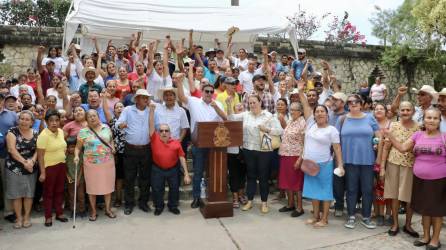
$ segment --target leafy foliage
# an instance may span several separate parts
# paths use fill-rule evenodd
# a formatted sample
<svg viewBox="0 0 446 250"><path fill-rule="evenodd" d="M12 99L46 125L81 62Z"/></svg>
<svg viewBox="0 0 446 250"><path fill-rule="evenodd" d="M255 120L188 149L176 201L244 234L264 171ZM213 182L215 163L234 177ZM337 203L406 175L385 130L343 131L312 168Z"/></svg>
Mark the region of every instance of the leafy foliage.
<svg viewBox="0 0 446 250"><path fill-rule="evenodd" d="M306 10L300 8L300 6L299 5L299 10L292 16L288 16L286 17L296 30L299 39L304 40L308 40L321 26L321 21L327 17L331 13L327 13L323 14L321 18L318 18L318 17L308 13L307 12Z"/></svg>
<svg viewBox="0 0 446 250"><path fill-rule="evenodd" d="M342 45L349 43L357 44L359 43L365 47L366 43L366 39L364 35L360 33L356 26L351 23L348 19L349 15L348 12L344 12L344 18L340 21L338 16L334 16L332 21L328 25L328 30L325 31L326 35L326 42L331 43Z"/></svg>
<svg viewBox="0 0 446 250"><path fill-rule="evenodd" d="M0 2L0 20L1 24L10 25L42 26L55 27L62 27L67 13L71 3L69 0L39 0L35 1L29 0L13 1L8 0Z"/></svg>

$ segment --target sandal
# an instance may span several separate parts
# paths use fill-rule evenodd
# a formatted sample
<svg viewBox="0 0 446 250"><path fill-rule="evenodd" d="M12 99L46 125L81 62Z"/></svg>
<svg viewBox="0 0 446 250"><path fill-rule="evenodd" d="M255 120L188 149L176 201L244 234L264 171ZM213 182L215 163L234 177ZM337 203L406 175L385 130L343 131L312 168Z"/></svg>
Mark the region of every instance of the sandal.
<svg viewBox="0 0 446 250"><path fill-rule="evenodd" d="M90 215L89 217L89 221L92 221L93 222L97 220L97 216L99 215L96 214L94 215Z"/></svg>
<svg viewBox="0 0 446 250"><path fill-rule="evenodd" d="M110 218L112 219L116 218L116 215L111 211L107 211L109 212L105 212L105 215Z"/></svg>
<svg viewBox="0 0 446 250"><path fill-rule="evenodd" d="M24 221L23 226L24 228L28 228L32 226L31 222L29 221Z"/></svg>
<svg viewBox="0 0 446 250"><path fill-rule="evenodd" d="M239 202L244 205L248 202L248 200L246 196L245 195L241 195L240 197L239 195Z"/></svg>
<svg viewBox="0 0 446 250"><path fill-rule="evenodd" d="M16 221L13 227L15 229L19 229L23 227L22 222Z"/></svg>
<svg viewBox="0 0 446 250"><path fill-rule="evenodd" d="M327 227L328 223L328 222L319 221L317 222L314 224L313 223L314 228L318 228L318 229L322 228Z"/></svg>
<svg viewBox="0 0 446 250"><path fill-rule="evenodd" d="M305 223L307 225L313 225L319 221L320 220L313 218L308 219Z"/></svg>
<svg viewBox="0 0 446 250"><path fill-rule="evenodd" d="M236 200L233 200L233 208L239 208L240 207L240 203Z"/></svg>

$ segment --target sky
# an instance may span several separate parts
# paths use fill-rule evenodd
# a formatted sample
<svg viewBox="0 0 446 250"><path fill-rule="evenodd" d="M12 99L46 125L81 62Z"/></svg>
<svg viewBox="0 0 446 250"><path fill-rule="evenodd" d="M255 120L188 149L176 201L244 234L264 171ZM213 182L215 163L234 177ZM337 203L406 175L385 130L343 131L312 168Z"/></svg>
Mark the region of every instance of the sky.
<svg viewBox="0 0 446 250"><path fill-rule="evenodd" d="M401 5L404 0L337 0L333 1L329 0L239 0L240 6L260 6L274 8L276 12L284 13L285 17L291 15L298 10L299 6L307 11L307 12L317 16L322 16L323 14L328 12L341 18L342 18L346 10L349 14L349 19L353 25L356 25L359 31L366 36L367 42L369 44L379 44L379 40L375 37L371 35L372 30L372 26L369 20L375 10L374 6L376 5L384 9L395 9ZM326 22L333 19L329 16L320 29L312 38L315 40L324 40L325 36L324 29L326 29ZM205 2L213 3L217 2L224 5L230 5L230 0L224 0L212 1L208 0Z"/></svg>

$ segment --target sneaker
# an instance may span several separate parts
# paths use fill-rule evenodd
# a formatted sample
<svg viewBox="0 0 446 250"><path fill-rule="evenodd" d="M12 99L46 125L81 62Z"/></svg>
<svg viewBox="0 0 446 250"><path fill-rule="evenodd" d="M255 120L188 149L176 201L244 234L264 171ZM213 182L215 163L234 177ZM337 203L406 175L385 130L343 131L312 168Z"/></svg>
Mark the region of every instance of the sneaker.
<svg viewBox="0 0 446 250"><path fill-rule="evenodd" d="M377 226L384 226L384 217L382 216L377 216L376 218L376 222Z"/></svg>
<svg viewBox="0 0 446 250"><path fill-rule="evenodd" d="M353 229L355 228L356 222L355 216L350 216L347 221L344 225L346 228Z"/></svg>
<svg viewBox="0 0 446 250"><path fill-rule="evenodd" d="M342 217L343 215L343 210L340 210L336 209L334 215L336 217Z"/></svg>
<svg viewBox="0 0 446 250"><path fill-rule="evenodd" d="M369 218L363 218L360 223L365 227L369 229L374 229L376 228L376 224Z"/></svg>

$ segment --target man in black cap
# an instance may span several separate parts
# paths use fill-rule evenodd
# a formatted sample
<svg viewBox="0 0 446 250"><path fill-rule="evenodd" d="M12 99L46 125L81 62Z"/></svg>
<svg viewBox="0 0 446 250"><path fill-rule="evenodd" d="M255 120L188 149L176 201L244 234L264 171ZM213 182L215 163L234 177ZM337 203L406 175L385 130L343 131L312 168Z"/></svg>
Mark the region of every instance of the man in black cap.
<svg viewBox="0 0 446 250"><path fill-rule="evenodd" d="M220 49L217 49L216 54L215 60L217 64L218 69L223 72L230 67L230 63L228 59L224 57L224 51Z"/></svg>
<svg viewBox="0 0 446 250"><path fill-rule="evenodd" d="M259 95L262 101L262 109L264 109L270 112L271 113L275 113L275 104L273 96L274 92L274 85L271 83L269 83L269 87L271 88L271 92L265 89L265 81L267 81L267 79L265 75L261 74L257 74L253 76L252 81L254 86L254 90L250 93L248 93L244 96L243 103L245 110L249 110L248 100L250 95Z"/></svg>

